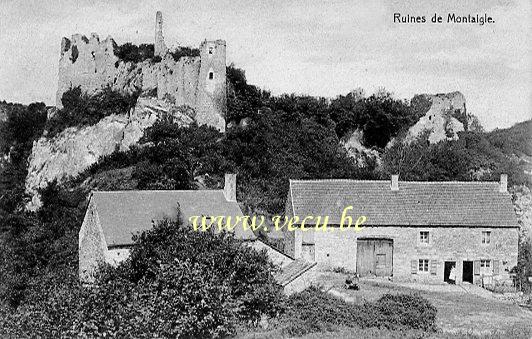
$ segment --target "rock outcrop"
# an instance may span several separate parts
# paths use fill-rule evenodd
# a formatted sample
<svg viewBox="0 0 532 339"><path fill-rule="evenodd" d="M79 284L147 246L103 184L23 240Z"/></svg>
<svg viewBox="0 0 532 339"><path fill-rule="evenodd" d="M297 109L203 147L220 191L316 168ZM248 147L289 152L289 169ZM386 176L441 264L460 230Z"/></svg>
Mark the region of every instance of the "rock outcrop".
<svg viewBox="0 0 532 339"><path fill-rule="evenodd" d="M197 113L195 119L199 125L211 125L224 133L225 130L226 96L226 44L224 40L205 41L200 44L198 56L183 56L177 59L166 49L162 35L162 14L158 11L156 27L156 50L155 57L141 62L125 62L114 53L118 46L110 36L102 41L95 32L88 38L79 34L72 35L71 39L63 38L61 44L61 55L59 63L59 79L56 97L56 107L62 107L61 99L64 92L78 85L85 93L92 94L106 87L110 87L117 91L129 93L136 92L155 92L158 99L169 99L177 105L186 105L192 107Z"/></svg>
<svg viewBox="0 0 532 339"><path fill-rule="evenodd" d="M532 239L532 194L529 188L523 185L519 186L515 186L511 188L510 192L512 195L512 199L515 211L517 215L521 228L522 234L529 239Z"/></svg>
<svg viewBox="0 0 532 339"><path fill-rule="evenodd" d="M446 94L438 94L434 95L424 94L420 97L430 102L431 106L424 116L420 118L418 122L410 128L405 138L405 142L411 142L428 130L429 134L428 139L430 143L436 143L443 140L454 140L458 139L458 133L467 129L467 120L466 103L465 98L461 92L453 92Z"/></svg>
<svg viewBox="0 0 532 339"><path fill-rule="evenodd" d="M37 190L45 187L55 180L61 182L70 177L74 177L96 162L102 157L110 154L117 150L125 151L138 142L146 129L154 124L159 119L170 115L178 124L186 126L193 122L193 112L190 108L174 105L152 98L144 98L140 97L133 111L123 115L112 115L104 118L95 125L81 128L68 128L50 140L45 136L34 142L31 155L28 160L28 174L26 180L26 192L32 196L32 202L27 206L31 211L40 207L40 200Z"/></svg>
<svg viewBox="0 0 532 339"><path fill-rule="evenodd" d="M343 146L347 152L347 155L355 160L356 164L359 168L366 167L369 163L373 163L377 166L381 166L381 160L379 152L375 150L367 148L362 144L363 136L363 132L359 130L355 130L347 140L339 142Z"/></svg>

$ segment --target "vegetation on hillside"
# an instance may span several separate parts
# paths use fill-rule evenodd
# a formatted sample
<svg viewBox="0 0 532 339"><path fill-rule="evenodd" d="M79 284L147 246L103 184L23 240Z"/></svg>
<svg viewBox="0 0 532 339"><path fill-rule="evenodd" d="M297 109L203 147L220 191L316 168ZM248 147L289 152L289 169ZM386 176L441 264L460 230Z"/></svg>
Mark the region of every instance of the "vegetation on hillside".
<svg viewBox="0 0 532 339"><path fill-rule="evenodd" d="M388 179L390 174L400 173L402 180L498 180L499 173L508 173L510 184L530 184L530 176L525 176L522 156L531 156L530 122L517 125L514 129L483 133L478 129L461 132L459 140L429 145L425 135L408 145L397 142L386 148L391 139L398 138L425 112L428 104L421 97L410 101L398 100L384 90L367 98L360 90L329 100L307 96L291 95L275 96L247 83L244 72L232 66L228 68L228 121L250 120L247 126L228 129L225 135L208 126L179 127L172 119L162 119L146 130L140 145L125 152L116 152L104 158L76 178L60 185L53 183L42 192L43 207L36 213L24 211L24 181L27 174L27 161L33 142L46 131L49 138L69 127L93 125L109 114L124 114L134 106L137 95L123 95L106 88L91 98L75 88L63 94L63 108L46 122L46 108L43 103L9 108L6 121L0 122L0 153L10 159L0 170L0 287L0 327L16 336L38 329L42 336L77 335L103 335L118 336L124 331L172 336L177 331L192 335L219 336L234 333L236 322L257 320L260 314L281 312L273 305L284 305L286 313L298 323L284 323L289 334L307 333L315 326L327 328L332 317L316 323L311 306L323 311L348 310L346 306L315 290L306 291L283 303L271 279L272 267L264 257L242 247L233 239L204 234L190 234L176 224L166 223L140 237L130 260L117 269L108 269L101 277L99 288L93 290L81 289L77 281L77 239L91 186L115 189L125 186L136 189L194 189L200 186L222 187L224 172L238 173L238 198L251 213L283 213L289 179L341 178L366 179ZM433 310L425 301L402 296L385 298L374 304L351 310L349 317L358 326L378 326L371 322L386 314L389 328L417 328L424 331L433 329ZM380 151L383 164L370 163L361 169L339 142L357 130L363 132L363 146ZM530 252L521 251L517 274L523 277L532 274ZM199 322L184 313L180 302L205 315L209 321ZM177 310L167 328L155 321L169 309ZM243 286L236 287L230 273L245 275ZM208 265L226 256L219 253L231 253L218 270ZM121 170L117 181L108 180L106 174ZM201 290L191 282L211 281ZM202 307L194 303L199 295L206 296ZM245 257L244 265L233 258ZM259 287L248 278L263 282Z"/></svg>
<svg viewBox="0 0 532 339"><path fill-rule="evenodd" d="M62 100L63 108L57 111L46 123L47 136L51 138L55 136L64 130L69 127L81 127L93 125L97 123L105 117L114 114L126 114L135 106L139 93L126 94L114 90L109 87L104 88L93 95L89 95L83 92L80 87L75 87L62 94Z"/></svg>

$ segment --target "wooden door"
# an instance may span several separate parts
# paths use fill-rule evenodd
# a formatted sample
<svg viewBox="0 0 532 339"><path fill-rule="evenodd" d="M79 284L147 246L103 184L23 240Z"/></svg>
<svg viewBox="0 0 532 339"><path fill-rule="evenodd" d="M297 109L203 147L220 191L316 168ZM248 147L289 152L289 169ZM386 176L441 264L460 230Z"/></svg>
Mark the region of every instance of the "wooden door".
<svg viewBox="0 0 532 339"><path fill-rule="evenodd" d="M357 242L357 273L361 276L366 276L370 275L379 276L392 276L393 258L393 240L387 239L359 239Z"/></svg>
<svg viewBox="0 0 532 339"><path fill-rule="evenodd" d="M361 276L375 275L375 262L374 255L375 245L373 240L357 240L357 273Z"/></svg>
<svg viewBox="0 0 532 339"><path fill-rule="evenodd" d="M375 241L375 271L377 276L391 276L392 274L393 245L393 241L388 239L379 239Z"/></svg>

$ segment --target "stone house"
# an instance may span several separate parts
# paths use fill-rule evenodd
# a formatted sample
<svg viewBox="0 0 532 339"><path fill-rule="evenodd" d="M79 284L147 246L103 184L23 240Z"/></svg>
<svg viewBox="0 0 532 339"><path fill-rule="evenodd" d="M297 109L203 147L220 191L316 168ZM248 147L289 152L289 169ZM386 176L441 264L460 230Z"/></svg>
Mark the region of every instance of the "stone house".
<svg viewBox="0 0 532 339"><path fill-rule="evenodd" d="M286 207L286 216L300 216L295 230L284 229L285 237L284 250L289 256L314 261L322 268L342 267L363 276L385 276L400 280L436 283L448 281L453 267L457 283L467 282L479 284L489 278L490 281L507 280L511 269L517 264L519 226L507 188L507 175L501 175L501 182L400 182L395 174L391 181L339 180L291 180ZM301 222L307 216L329 216L327 231L315 230L316 222L306 220L305 230L300 230ZM362 215L367 218L357 233L353 227L341 229L342 215L346 207L353 207L347 210L344 221L350 216L353 222Z"/></svg>
<svg viewBox="0 0 532 339"><path fill-rule="evenodd" d="M243 216L242 212L236 200L236 175L227 173L224 190L162 190L96 191L92 192L84 219L79 234L79 277L82 282L92 282L95 270L101 262L116 265L127 258L133 242L132 235L150 229L155 222L165 219L177 219L179 209L182 215L183 221L187 222L190 216ZM241 228L234 228L235 236L240 239L250 241L256 239L252 231Z"/></svg>
<svg viewBox="0 0 532 339"><path fill-rule="evenodd" d="M178 206L184 222L191 216L244 216L236 200L236 174L226 174L225 181L225 186L223 190L151 190L139 191L135 190L123 191L96 191L92 192L83 222L79 234L79 277L81 282L88 283L94 282L94 275L99 265L105 263L116 266L130 255L130 249L133 244L132 235L140 233L151 228L155 222L165 219L176 219L178 214ZM301 290L311 284L310 273L316 264L302 259L296 260L280 251L259 240L251 230L240 227L234 229L236 238L243 240L258 251L263 251L280 270L275 273L275 277L286 293L290 293Z"/></svg>

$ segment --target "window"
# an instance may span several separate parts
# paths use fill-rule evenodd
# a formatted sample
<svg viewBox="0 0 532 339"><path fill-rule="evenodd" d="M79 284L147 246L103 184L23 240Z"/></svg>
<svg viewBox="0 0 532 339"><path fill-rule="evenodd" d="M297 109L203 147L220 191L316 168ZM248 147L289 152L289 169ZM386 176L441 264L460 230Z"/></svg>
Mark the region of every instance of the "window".
<svg viewBox="0 0 532 339"><path fill-rule="evenodd" d="M423 243L428 244L429 242L429 232L427 231L421 231L420 234L420 243Z"/></svg>
<svg viewBox="0 0 532 339"><path fill-rule="evenodd" d="M427 259L419 259L418 268L419 271L422 272L428 272L429 270L429 260Z"/></svg>
<svg viewBox="0 0 532 339"><path fill-rule="evenodd" d="M491 240L491 231L482 231L482 244L490 244Z"/></svg>
<svg viewBox="0 0 532 339"><path fill-rule="evenodd" d="M213 54L213 47L209 47L208 53L211 54Z"/></svg>
<svg viewBox="0 0 532 339"><path fill-rule="evenodd" d="M212 80L214 76L214 73L213 72L209 72L209 80Z"/></svg>
<svg viewBox="0 0 532 339"><path fill-rule="evenodd" d="M480 260L480 274L483 275L491 275L492 273L491 260Z"/></svg>

